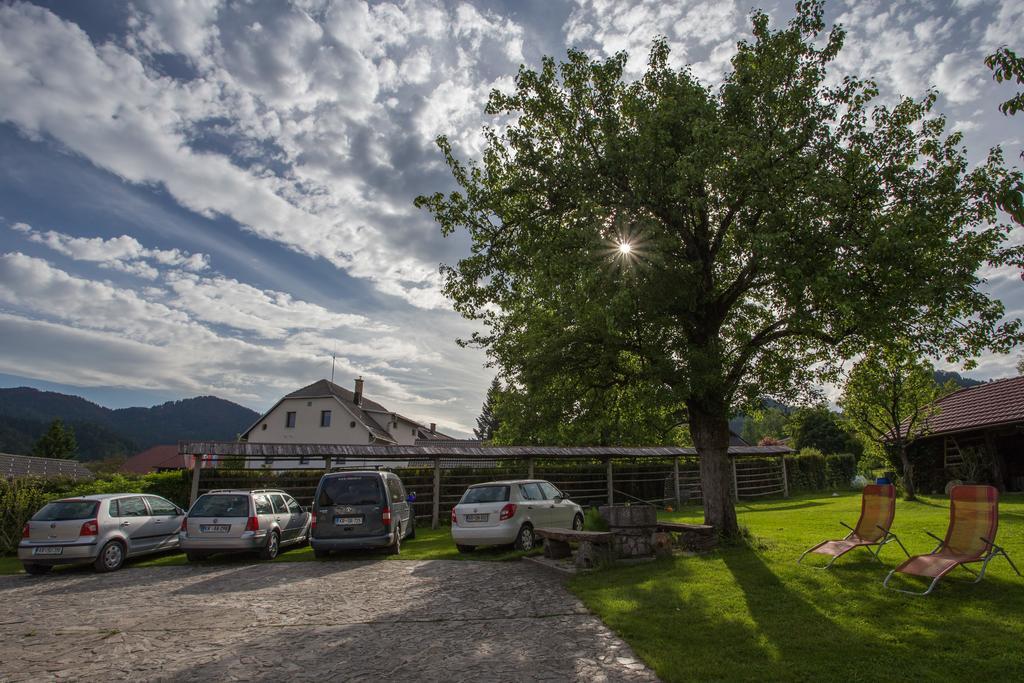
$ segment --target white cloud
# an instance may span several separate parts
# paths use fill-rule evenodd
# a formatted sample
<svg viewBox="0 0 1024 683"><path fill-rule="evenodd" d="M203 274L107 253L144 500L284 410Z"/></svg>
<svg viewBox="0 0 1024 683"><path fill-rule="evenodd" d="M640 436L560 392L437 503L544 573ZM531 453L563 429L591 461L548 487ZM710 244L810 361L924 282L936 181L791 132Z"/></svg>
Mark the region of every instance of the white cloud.
<svg viewBox="0 0 1024 683"><path fill-rule="evenodd" d="M93 44L83 30L44 9L23 4L0 7L0 117L34 138L52 137L77 154L135 184L162 184L180 205L205 216L227 215L259 237L279 242L302 254L322 259L420 308L448 308L438 288L437 258L422 258L422 250L406 248L410 239L427 244L436 238L436 226L411 207L412 193L382 193L363 178L367 160L392 170L390 146L410 143L424 149L442 127L427 131L421 126L401 128L387 119L389 109L378 101L378 73L394 81L388 62L405 66L403 75L430 91L457 74L473 80L481 52L496 40L505 59L519 56L522 32L516 24L463 6L451 13L429 2L411 2L399 7L384 5L367 8L358 3L305 9L276 4L200 5L184 19L160 3L142 3L132 17L128 51L113 43ZM147 51L182 53L198 68L198 77L182 81L162 75L149 66ZM214 129L232 139L238 158L196 147L212 121L220 121ZM460 118L478 130L482 105L477 97L475 115ZM273 170L257 158L261 150L285 170Z"/></svg>
<svg viewBox="0 0 1024 683"><path fill-rule="evenodd" d="M933 81L940 91L950 102L958 104L970 102L977 97L979 90L979 82L983 83L986 79L986 70L976 54L962 52L946 54L936 66L932 76Z"/></svg>
<svg viewBox="0 0 1024 683"><path fill-rule="evenodd" d="M12 229L27 236L30 241L43 245L74 260L94 262L106 267L148 279L155 279L160 272L146 260L151 260L162 266L176 267L195 272L206 270L209 266L209 256L201 253L191 254L176 248L167 250L145 248L139 241L127 234L107 239L96 237L77 237L52 230L41 232L24 223L15 223Z"/></svg>
<svg viewBox="0 0 1024 683"><path fill-rule="evenodd" d="M251 332L268 339L284 339L294 331L311 329L328 330L351 327L379 332L390 331L389 327L369 320L365 316L332 312L318 305L295 299L287 293L260 289L231 278L220 276L209 278L182 272L168 274L168 286L173 295L167 304L188 313L194 318L209 323L220 324Z"/></svg>

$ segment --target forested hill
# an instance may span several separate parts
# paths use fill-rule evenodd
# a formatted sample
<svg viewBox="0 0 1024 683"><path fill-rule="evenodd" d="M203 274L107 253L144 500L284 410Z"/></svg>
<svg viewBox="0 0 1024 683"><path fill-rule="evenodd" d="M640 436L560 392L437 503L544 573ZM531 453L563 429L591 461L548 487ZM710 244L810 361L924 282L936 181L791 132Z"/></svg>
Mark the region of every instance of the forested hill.
<svg viewBox="0 0 1024 683"><path fill-rule="evenodd" d="M147 408L109 409L76 396L21 387L0 390L0 452L27 453L52 420L60 419L73 427L79 445L78 458L84 460L99 459L115 455L128 455L153 445L174 443L182 439L232 440L259 418L259 414L241 405L210 395L170 402Z"/></svg>

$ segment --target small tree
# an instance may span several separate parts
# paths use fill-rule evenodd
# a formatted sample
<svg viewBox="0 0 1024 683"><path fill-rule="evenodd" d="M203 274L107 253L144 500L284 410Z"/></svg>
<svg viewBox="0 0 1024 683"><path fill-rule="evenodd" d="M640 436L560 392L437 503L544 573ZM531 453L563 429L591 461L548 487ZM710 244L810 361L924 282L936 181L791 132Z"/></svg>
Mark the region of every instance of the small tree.
<svg viewBox="0 0 1024 683"><path fill-rule="evenodd" d="M862 360L855 364L848 376L840 404L849 420L867 444L891 461L894 454L898 459L896 463L902 474L905 496L909 500L915 500L914 468L908 454L908 446L925 431L928 417L934 413L933 402L945 392L934 380L934 369L930 363L923 361L906 345L900 344L885 348L876 348L869 351Z"/></svg>
<svg viewBox="0 0 1024 683"><path fill-rule="evenodd" d="M72 459L76 455L77 445L73 429L65 426L60 419L55 419L50 425L46 433L42 435L32 448L32 456L51 458Z"/></svg>
<svg viewBox="0 0 1024 683"><path fill-rule="evenodd" d="M488 441L492 439L499 426L499 422L496 417L494 412L495 402L501 390L501 385L499 379L495 377L487 391L481 413L476 420L477 426L474 430L474 434L477 439Z"/></svg>

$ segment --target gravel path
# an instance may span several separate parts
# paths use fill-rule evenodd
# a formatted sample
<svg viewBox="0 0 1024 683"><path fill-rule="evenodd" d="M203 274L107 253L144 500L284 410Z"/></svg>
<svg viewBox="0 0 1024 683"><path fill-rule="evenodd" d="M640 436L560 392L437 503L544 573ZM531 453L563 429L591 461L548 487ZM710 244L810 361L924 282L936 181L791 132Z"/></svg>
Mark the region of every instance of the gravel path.
<svg viewBox="0 0 1024 683"><path fill-rule="evenodd" d="M0 576L0 681L68 679L342 681L373 680L456 681L646 681L657 680L629 648L562 586L559 575L527 563L432 561L343 562L339 561L196 567L129 568L106 576L78 571L41 577Z"/></svg>

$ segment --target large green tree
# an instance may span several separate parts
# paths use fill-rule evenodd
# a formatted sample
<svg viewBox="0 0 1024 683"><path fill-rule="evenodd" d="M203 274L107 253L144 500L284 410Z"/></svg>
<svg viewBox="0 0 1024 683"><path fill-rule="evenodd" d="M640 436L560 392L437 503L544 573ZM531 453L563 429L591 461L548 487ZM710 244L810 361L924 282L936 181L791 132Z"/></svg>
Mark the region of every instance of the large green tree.
<svg viewBox="0 0 1024 683"><path fill-rule="evenodd" d="M908 455L908 447L917 438L927 432L927 419L935 413L933 401L956 387L952 381L944 388L935 381L934 367L927 361L919 358L909 345L894 343L885 347L869 350L862 359L855 364L847 377L840 403L847 418L873 451L891 461L901 472L905 496L909 501L916 498L913 463Z"/></svg>
<svg viewBox="0 0 1024 683"><path fill-rule="evenodd" d="M32 449L31 454L38 457L69 459L73 459L77 451L77 443L73 429L66 427L60 419L54 419L47 431L37 440Z"/></svg>
<svg viewBox="0 0 1024 683"><path fill-rule="evenodd" d="M728 535L738 532L728 448L730 414L763 396L784 399L818 379L836 377L837 363L873 342L909 333L931 355L960 359L987 347L1004 351L1020 337L1020 320L1004 321L1004 306L981 290L979 267L1021 263L1020 248L1007 246L1009 226L999 223L997 205L1021 206L1021 173L1005 168L1000 149L970 167L959 134L945 134L945 119L930 112L937 95L874 106L875 84L855 77L828 79L827 70L844 43L841 27L825 32L821 2L799 2L795 20L775 31L764 12L753 13L753 40L742 41L721 86L713 89L670 64L667 42L655 40L644 76L631 82L624 78L625 54L600 61L574 49L562 65L546 57L537 71L521 66L512 94L493 92L485 111L497 121L486 129L481 161L461 162L444 136L437 141L460 189L417 198L448 234L465 229L471 238L471 255L444 269L445 290L460 313L485 327L465 343L482 345L509 376L530 391L570 379L600 387L616 383L620 364L628 363L686 408L691 437L700 455L705 520Z"/></svg>

